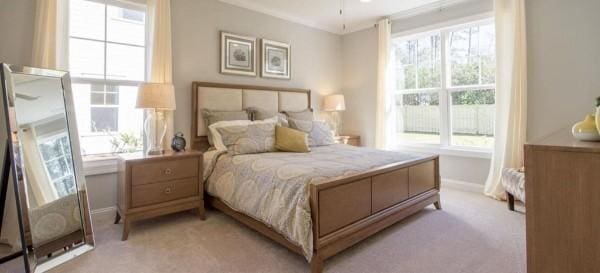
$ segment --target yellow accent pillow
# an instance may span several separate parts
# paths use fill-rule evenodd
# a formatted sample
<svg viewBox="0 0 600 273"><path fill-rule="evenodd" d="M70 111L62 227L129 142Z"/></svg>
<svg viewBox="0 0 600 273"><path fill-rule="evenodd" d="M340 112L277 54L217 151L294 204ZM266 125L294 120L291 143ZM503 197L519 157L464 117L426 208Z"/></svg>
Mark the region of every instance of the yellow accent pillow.
<svg viewBox="0 0 600 273"><path fill-rule="evenodd" d="M304 132L286 127L276 126L275 130L276 138L275 148L278 150L288 152L302 152L300 153L311 152L308 144L308 134Z"/></svg>

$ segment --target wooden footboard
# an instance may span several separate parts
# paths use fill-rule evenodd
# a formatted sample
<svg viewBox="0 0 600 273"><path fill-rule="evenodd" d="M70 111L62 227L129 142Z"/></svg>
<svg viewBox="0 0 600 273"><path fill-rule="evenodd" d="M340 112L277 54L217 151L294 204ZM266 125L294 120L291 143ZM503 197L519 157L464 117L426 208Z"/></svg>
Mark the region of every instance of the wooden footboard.
<svg viewBox="0 0 600 273"><path fill-rule="evenodd" d="M441 208L439 196L440 183L439 168L439 160L437 156L432 156L421 160L388 165L362 173L321 182L310 185L310 199L314 244L314 252L311 264L311 273L322 273L324 260L332 256L432 204L438 209ZM271 228L252 218L230 208L217 198L207 196L205 198L211 206L234 218L297 253L303 255L301 249Z"/></svg>
<svg viewBox="0 0 600 273"><path fill-rule="evenodd" d="M386 166L360 174L321 182L310 185L310 198L315 252L311 263L312 273L318 273L322 271L323 261L341 251L433 203L440 210L439 191L440 187L439 164L439 158L435 156L407 163L399 163Z"/></svg>

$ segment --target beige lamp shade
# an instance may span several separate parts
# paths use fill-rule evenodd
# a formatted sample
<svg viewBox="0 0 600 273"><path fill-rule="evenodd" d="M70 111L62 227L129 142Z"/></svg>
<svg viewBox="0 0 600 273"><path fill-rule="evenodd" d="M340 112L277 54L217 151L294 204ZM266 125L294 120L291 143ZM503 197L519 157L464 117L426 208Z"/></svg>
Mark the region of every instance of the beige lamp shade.
<svg viewBox="0 0 600 273"><path fill-rule="evenodd" d="M174 110L176 109L176 104L174 86L169 83L144 83L139 86L137 98L136 108L149 109Z"/></svg>
<svg viewBox="0 0 600 273"><path fill-rule="evenodd" d="M347 108L345 108L345 103L344 96L340 94L336 94L334 95L330 95L325 97L324 99L323 106L323 110L326 111L343 111Z"/></svg>

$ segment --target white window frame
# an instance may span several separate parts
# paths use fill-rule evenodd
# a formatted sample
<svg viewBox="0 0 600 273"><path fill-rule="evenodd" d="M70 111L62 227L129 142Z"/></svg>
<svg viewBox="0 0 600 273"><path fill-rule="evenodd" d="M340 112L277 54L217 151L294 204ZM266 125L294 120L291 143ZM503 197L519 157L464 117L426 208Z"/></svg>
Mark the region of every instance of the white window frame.
<svg viewBox="0 0 600 273"><path fill-rule="evenodd" d="M99 3L104 5L104 40L73 36L69 32L67 36L69 40L72 38L90 41L100 42L104 44L104 60L103 79L72 76L70 81L74 84L94 84L136 87L147 80L148 75L149 47L148 33L149 29L149 22L147 6L140 1L135 0L131 1L111 0L85 0L88 1ZM145 41L143 46L133 44L108 41L108 5L141 11L145 12ZM107 79L107 44L113 44L131 46L144 48L144 80L140 81L123 80ZM89 155L83 157L84 176L97 175L113 173L117 172L117 155L107 154L101 154L99 155ZM96 133L85 134L91 136L104 133ZM142 142L146 139L142 137Z"/></svg>
<svg viewBox="0 0 600 273"><path fill-rule="evenodd" d="M463 86L452 86L451 83L448 41L449 34L454 31L461 30L466 28L488 24L496 22L495 21L492 13L486 13L463 18L409 31L392 34L391 39L394 41L404 41L413 40L440 34L441 54L441 70L440 72L441 84L439 88L432 88L396 90L394 94L432 94L437 93L439 97L440 121L440 144L410 143L399 143L397 148L400 149L418 152L427 152L448 155L481 158L491 158L493 150L489 148L452 145L452 136L451 129L452 127L451 94L455 92L489 89L496 89L496 84L487 84ZM415 82L415 86L418 87L418 82Z"/></svg>

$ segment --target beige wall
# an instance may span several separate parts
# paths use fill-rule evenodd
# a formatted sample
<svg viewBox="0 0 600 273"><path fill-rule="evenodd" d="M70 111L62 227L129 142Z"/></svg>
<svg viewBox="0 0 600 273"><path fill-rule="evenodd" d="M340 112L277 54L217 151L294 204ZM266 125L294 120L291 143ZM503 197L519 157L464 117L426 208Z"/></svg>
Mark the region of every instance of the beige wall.
<svg viewBox="0 0 600 273"><path fill-rule="evenodd" d="M569 127L594 110L595 97L600 96L600 26L600 17L598 13L600 9L600 0L579 0L575 1L553 0L526 0L527 19L528 71L528 140L532 140L542 137L562 128Z"/></svg>
<svg viewBox="0 0 600 273"><path fill-rule="evenodd" d="M346 103L346 111L342 113L343 131L352 134L360 135L362 144L368 146L373 147L375 142L375 127L377 75L377 58L378 34L376 28L371 28L357 32L348 34L342 36L342 62L343 80L342 87Z"/></svg>
<svg viewBox="0 0 600 273"><path fill-rule="evenodd" d="M337 93L341 91L341 40L340 36L226 4L215 0L177 0L172 2L173 46L174 81L177 94L177 110L175 114L175 127L189 137L191 122L191 81L207 81L289 87L310 88L313 92L313 106L319 110L321 101L320 94ZM276 80L257 77L232 76L219 74L219 60L220 30L263 38L291 43L292 80Z"/></svg>
<svg viewBox="0 0 600 273"><path fill-rule="evenodd" d="M33 20L35 12L35 0L0 0L0 62L15 64L29 64L31 57L33 33Z"/></svg>

